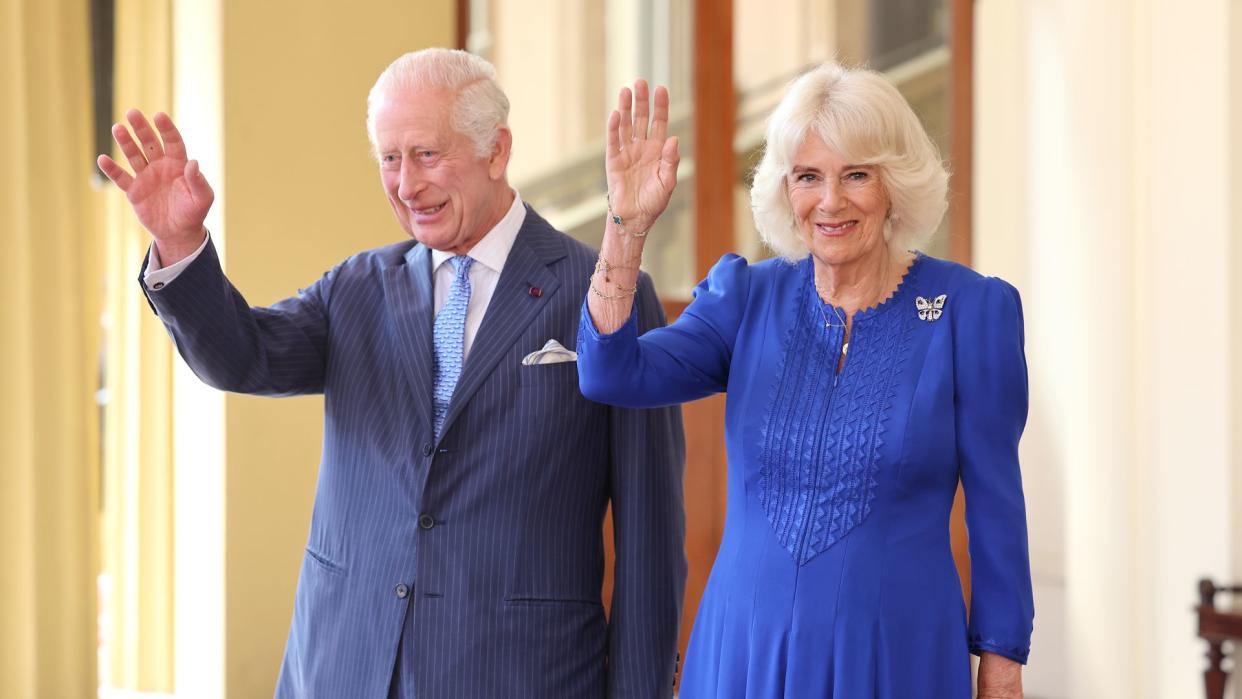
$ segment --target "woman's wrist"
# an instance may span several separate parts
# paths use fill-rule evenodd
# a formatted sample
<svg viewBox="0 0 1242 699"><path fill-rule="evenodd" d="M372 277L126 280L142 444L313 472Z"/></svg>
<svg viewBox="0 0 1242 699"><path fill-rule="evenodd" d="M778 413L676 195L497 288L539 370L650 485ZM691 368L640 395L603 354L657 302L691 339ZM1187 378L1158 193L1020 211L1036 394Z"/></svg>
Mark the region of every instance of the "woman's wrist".
<svg viewBox="0 0 1242 699"><path fill-rule="evenodd" d="M619 226L610 219L605 223L605 234L601 249L611 263L617 266L630 266L637 268L640 263L646 241L645 228L643 236L636 236L631 233L630 225Z"/></svg>
<svg viewBox="0 0 1242 699"><path fill-rule="evenodd" d="M988 652L983 652L980 657L978 684L978 699L1022 699L1023 693L1021 678L1021 664L1003 656Z"/></svg>
<svg viewBox="0 0 1242 699"><path fill-rule="evenodd" d="M634 296L637 292L637 286L638 266L636 261L632 264L615 264L609 261L605 255L601 254L595 266L591 281L590 290L597 296L606 300L615 300Z"/></svg>
<svg viewBox="0 0 1242 699"><path fill-rule="evenodd" d="M645 216L640 214L627 212L623 215L612 208L611 194L606 194L606 226L617 231L624 237L639 240L646 237L658 217Z"/></svg>

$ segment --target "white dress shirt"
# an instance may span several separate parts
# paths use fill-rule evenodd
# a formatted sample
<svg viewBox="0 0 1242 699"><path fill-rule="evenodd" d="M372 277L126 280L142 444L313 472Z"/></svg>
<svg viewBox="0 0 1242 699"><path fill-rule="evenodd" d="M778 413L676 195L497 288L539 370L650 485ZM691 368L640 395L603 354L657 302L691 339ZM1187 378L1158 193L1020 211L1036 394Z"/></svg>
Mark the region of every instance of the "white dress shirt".
<svg viewBox="0 0 1242 699"><path fill-rule="evenodd" d="M526 216L526 210L520 197L515 190L513 204L505 215L467 254L474 262L468 272L471 284L471 294L467 309L463 345L463 361L468 357L473 342L496 288L507 258ZM438 314L448 296L454 277L453 267L448 261L455 254L433 249L431 253L432 261L434 292L434 311Z"/></svg>
<svg viewBox="0 0 1242 699"><path fill-rule="evenodd" d="M466 254L476 262L470 266L471 295L467 310L464 338L463 359L467 357L497 285L509 253L525 219L526 211L519 194L514 189L514 201L504 217ZM162 267L154 243L150 248L144 282L149 290L157 291L172 281L201 254L207 244L208 236L194 253L168 267ZM454 253L432 249L434 310L438 314L443 305L451 287L454 275L452 267L448 262Z"/></svg>

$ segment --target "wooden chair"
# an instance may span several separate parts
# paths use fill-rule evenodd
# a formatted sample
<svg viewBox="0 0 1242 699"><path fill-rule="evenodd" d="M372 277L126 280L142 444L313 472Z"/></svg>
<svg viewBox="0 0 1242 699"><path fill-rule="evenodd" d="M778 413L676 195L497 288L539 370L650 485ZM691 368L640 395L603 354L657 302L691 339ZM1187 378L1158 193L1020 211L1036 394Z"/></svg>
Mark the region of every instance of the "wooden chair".
<svg viewBox="0 0 1242 699"><path fill-rule="evenodd" d="M1209 648L1207 655L1210 667L1204 672L1205 687L1207 699L1224 699L1225 688L1228 676L1222 665L1225 656L1223 643L1242 641L1242 614L1215 608L1215 594L1221 592L1235 595L1242 594L1242 586L1219 587L1209 579L1201 579L1199 582L1200 604L1196 607L1199 621L1198 635L1208 642Z"/></svg>

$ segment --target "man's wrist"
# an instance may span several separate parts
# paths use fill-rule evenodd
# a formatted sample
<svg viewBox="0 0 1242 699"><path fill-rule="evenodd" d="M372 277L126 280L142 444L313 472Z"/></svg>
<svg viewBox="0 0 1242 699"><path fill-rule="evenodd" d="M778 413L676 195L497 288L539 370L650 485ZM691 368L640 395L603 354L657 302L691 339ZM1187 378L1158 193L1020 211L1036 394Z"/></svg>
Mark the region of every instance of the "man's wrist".
<svg viewBox="0 0 1242 699"><path fill-rule="evenodd" d="M175 239L155 239L154 243L161 267L167 267L171 266L195 253L202 245L207 235L206 228L201 228L195 233Z"/></svg>

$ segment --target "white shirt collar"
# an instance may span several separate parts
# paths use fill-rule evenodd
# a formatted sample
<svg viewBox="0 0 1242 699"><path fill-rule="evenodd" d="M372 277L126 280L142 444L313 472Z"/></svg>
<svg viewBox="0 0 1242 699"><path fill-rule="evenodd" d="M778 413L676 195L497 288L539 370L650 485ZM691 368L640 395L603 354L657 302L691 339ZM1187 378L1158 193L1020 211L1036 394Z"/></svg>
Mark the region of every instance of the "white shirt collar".
<svg viewBox="0 0 1242 699"><path fill-rule="evenodd" d="M497 273L501 272L526 216L526 210L519 193L514 189L514 201L506 214L467 254L478 263L483 265ZM450 258L456 256L451 252L432 249L433 271Z"/></svg>

